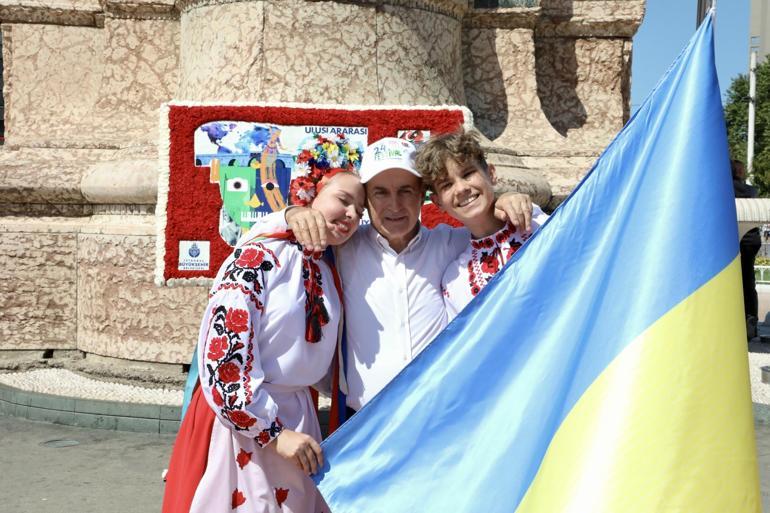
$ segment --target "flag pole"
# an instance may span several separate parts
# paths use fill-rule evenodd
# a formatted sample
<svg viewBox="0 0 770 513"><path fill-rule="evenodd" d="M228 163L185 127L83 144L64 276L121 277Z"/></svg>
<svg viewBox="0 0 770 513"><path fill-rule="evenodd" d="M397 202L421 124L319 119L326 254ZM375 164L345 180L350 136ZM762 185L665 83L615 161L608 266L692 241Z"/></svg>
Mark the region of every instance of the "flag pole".
<svg viewBox="0 0 770 513"><path fill-rule="evenodd" d="M755 127L756 82L757 52L755 47L751 49L750 58L749 79L748 123L746 175L750 178L753 171L754 149Z"/></svg>
<svg viewBox="0 0 770 513"><path fill-rule="evenodd" d="M697 4L696 21L696 30L701 24L703 20L713 6L713 0L698 0Z"/></svg>

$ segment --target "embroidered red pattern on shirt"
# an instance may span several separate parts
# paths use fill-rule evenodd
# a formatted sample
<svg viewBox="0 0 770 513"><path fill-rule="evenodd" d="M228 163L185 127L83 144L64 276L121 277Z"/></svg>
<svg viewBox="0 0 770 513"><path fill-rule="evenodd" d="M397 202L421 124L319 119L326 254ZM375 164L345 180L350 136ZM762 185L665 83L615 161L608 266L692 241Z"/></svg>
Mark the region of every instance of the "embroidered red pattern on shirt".
<svg viewBox="0 0 770 513"><path fill-rule="evenodd" d="M235 509L242 505L246 502L246 498L242 492L236 488L233 492L231 502L232 509Z"/></svg>
<svg viewBox="0 0 770 513"><path fill-rule="evenodd" d="M243 449L240 449L239 453L236 458L236 461L240 469L243 469L251 460L252 452L248 452Z"/></svg>
<svg viewBox="0 0 770 513"><path fill-rule="evenodd" d="M253 392L248 383L253 366L254 331L249 307L241 308L235 306L215 305L212 311L207 344L204 349L205 363L201 379L207 379L214 404L218 407L220 416L231 423L235 431L247 431L257 424L258 419L245 408L252 402ZM220 285L212 295L222 290L234 290L242 292L253 307L253 311L263 311L263 304L258 298L264 292L265 274L281 266L274 253L257 242L235 250L225 269ZM266 445L281 431L282 425L276 420L258 433L258 444Z"/></svg>
<svg viewBox="0 0 770 513"><path fill-rule="evenodd" d="M282 508L282 504L285 502L288 497L289 493L289 489L277 487L274 488L275 492L275 496L278 506Z"/></svg>
<svg viewBox="0 0 770 513"><path fill-rule="evenodd" d="M487 237L471 240L471 257L467 263L468 277L468 283L471 294L476 297L493 276L499 272L512 256L521 246L528 236L519 232L512 225L506 225L503 229Z"/></svg>
<svg viewBox="0 0 770 513"><path fill-rule="evenodd" d="M303 285L305 289L305 315L306 319L305 334L305 340L310 343L316 343L320 341L322 336L322 327L328 324L330 317L324 300L324 296L322 275L317 260L321 258L322 253L314 253L306 250L293 237L288 240L302 252L302 265Z"/></svg>

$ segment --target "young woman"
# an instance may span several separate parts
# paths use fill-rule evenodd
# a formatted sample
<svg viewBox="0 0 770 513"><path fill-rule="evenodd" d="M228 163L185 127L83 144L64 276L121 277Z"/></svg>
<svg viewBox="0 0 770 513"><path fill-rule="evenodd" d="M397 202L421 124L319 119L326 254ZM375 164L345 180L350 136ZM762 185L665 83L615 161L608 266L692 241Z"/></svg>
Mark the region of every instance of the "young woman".
<svg viewBox="0 0 770 513"><path fill-rule="evenodd" d="M197 349L200 380L177 437L170 464L163 507L163 513L202 512L328 513L327 507L308 475L323 465L318 422L308 387L324 378L335 351L342 302L335 273L321 255L308 252L288 233L266 236L246 235L218 272L202 322ZM344 243L357 229L364 203L364 190L356 173L359 153L343 138L330 140L319 136L300 153L291 186L291 202L318 210L326 220L331 245Z"/></svg>

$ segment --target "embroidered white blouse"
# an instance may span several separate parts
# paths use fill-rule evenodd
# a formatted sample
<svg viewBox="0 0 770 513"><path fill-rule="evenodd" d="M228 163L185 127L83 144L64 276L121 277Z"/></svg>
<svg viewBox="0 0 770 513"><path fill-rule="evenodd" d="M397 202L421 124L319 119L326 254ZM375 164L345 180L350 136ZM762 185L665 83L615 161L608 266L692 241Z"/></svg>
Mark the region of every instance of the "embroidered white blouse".
<svg viewBox="0 0 770 513"><path fill-rule="evenodd" d="M219 270L201 326L197 349L202 393L217 418L213 426L206 470L195 494L191 511L208 513L229 511L246 502L250 511L282 511L296 513L318 513L326 508L312 481L291 463L265 447L285 428L306 433L320 441L320 430L308 387L322 379L329 368L336 346L341 306L331 270L325 262L305 253L296 242L272 239L248 241L248 234Z"/></svg>

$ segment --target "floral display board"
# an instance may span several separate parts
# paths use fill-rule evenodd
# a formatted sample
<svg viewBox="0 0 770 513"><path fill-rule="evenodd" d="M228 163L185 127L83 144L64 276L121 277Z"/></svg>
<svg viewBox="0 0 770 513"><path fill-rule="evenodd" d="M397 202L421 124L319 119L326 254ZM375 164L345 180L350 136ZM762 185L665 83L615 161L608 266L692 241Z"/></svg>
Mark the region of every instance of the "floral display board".
<svg viewBox="0 0 770 513"><path fill-rule="evenodd" d="M238 239L262 216L284 209L288 204L290 182L293 176L302 172L302 166L297 166L297 155L311 150L325 139L346 138L348 155L356 159L368 144L384 137L402 137L419 144L434 134L449 132L463 126L472 127L472 117L467 108L456 106L325 106L310 104L218 104L174 102L162 105L160 124L160 159L157 214L156 284L163 285L209 283ZM431 224L441 217L429 208Z"/></svg>

